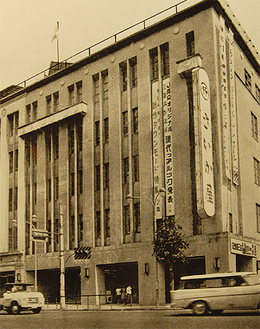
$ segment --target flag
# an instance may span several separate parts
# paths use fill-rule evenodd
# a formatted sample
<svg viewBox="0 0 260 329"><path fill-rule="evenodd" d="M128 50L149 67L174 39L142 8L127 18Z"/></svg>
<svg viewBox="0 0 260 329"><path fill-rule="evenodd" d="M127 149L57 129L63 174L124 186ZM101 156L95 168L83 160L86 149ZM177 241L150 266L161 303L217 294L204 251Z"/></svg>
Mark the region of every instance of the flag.
<svg viewBox="0 0 260 329"><path fill-rule="evenodd" d="M58 39L59 35L59 22L57 22L57 25L55 29L53 37L51 41L51 42L56 39Z"/></svg>

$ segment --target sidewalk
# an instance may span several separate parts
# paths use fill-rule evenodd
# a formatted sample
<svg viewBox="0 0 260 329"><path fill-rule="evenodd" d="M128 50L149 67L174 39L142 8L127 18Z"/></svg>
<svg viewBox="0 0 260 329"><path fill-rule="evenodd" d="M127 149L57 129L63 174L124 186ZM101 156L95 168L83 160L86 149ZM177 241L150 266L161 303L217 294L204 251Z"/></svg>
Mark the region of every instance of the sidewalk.
<svg viewBox="0 0 260 329"><path fill-rule="evenodd" d="M170 310L170 304L168 304L160 305L157 309L157 307L153 305L149 306L143 306L138 304L128 305L128 304L124 306L123 304L111 304L93 305L89 305L83 304L85 305L77 304L66 304L64 311L65 310L100 310L102 311L106 310L111 311L111 310L115 311L132 310ZM45 304L42 310L61 310L60 304Z"/></svg>

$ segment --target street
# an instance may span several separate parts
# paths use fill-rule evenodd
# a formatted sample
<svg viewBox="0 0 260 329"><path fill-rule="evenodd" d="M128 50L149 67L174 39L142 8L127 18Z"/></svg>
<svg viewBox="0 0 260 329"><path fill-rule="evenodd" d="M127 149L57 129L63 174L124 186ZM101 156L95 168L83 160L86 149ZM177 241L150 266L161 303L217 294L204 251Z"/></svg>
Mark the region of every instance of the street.
<svg viewBox="0 0 260 329"><path fill-rule="evenodd" d="M260 321L259 312L235 312L237 313L226 312L219 316L208 315L206 316L195 316L185 311L161 310L132 310L102 311L90 311L68 310L64 311L60 310L45 310L37 315L27 311L18 315L9 315L3 311L0 312L0 327L7 329L32 329L42 329L46 328L51 329L62 328L79 329L83 328L90 329L153 329L157 328L164 329L194 329L223 329L227 328L246 329L258 329L260 326Z"/></svg>

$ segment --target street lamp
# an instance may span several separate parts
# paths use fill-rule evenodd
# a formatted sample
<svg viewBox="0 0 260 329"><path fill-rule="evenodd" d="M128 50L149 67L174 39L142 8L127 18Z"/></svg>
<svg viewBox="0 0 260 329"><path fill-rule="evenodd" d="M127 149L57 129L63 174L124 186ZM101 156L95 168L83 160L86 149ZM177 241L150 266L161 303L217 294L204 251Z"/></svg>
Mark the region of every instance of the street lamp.
<svg viewBox="0 0 260 329"><path fill-rule="evenodd" d="M134 199L144 199L150 202L153 207L153 228L154 232L153 237L155 242L156 236L157 225L156 220L156 203L157 199L161 194L166 192L165 188L160 188L159 192L156 195L154 199L154 201L149 198L145 196L133 196L129 194L128 194L126 198L129 202L130 201ZM156 265L156 307L159 307L159 288L158 269L158 262L156 258L155 257Z"/></svg>

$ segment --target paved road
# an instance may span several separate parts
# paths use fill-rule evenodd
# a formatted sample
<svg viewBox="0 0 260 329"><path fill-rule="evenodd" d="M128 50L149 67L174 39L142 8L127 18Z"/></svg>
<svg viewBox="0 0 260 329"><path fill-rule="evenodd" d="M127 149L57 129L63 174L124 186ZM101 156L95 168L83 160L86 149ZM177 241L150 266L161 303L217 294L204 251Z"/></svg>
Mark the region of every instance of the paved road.
<svg viewBox="0 0 260 329"><path fill-rule="evenodd" d="M3 329L60 329L141 329L230 329L260 329L260 319L259 312L250 312L224 313L220 316L214 316L210 315L204 316L195 316L184 311L178 312L171 310L133 310L111 311L67 311L58 310L54 311L43 311L39 314L35 315L29 312L25 312L18 315L9 315L3 311L0 314L0 328Z"/></svg>

